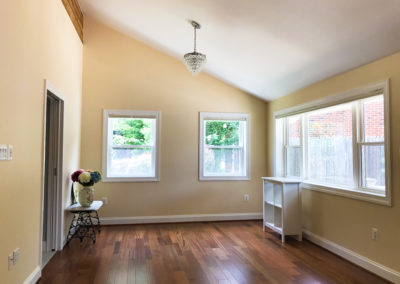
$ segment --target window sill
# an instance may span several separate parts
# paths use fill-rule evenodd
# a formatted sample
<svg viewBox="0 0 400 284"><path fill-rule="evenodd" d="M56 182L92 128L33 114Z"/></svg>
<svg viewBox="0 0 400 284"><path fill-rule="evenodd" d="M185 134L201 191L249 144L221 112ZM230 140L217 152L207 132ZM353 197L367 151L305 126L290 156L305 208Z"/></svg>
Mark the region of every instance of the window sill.
<svg viewBox="0 0 400 284"><path fill-rule="evenodd" d="M136 178L126 177L128 178L120 177L103 177L102 181L107 183L118 182L118 183L123 182L159 182L160 180L159 178L155 177L140 177Z"/></svg>
<svg viewBox="0 0 400 284"><path fill-rule="evenodd" d="M313 190L330 194L346 197L359 200L365 201L381 205L391 206L391 201L390 197L375 193L362 191L363 190L357 190L344 187L336 187L309 182L303 181L301 185L302 188L310 190Z"/></svg>

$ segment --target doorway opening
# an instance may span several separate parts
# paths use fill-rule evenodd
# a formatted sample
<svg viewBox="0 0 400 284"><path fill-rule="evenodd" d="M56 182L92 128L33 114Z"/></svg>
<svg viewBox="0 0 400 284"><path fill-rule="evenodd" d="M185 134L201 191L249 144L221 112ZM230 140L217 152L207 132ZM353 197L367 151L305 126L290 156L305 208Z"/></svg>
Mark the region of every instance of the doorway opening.
<svg viewBox="0 0 400 284"><path fill-rule="evenodd" d="M62 207L63 193L62 167L63 161L63 138L64 116L64 102L53 88L52 89L47 81L46 84L45 119L44 144L44 169L42 210L41 251L41 266L44 267L55 253L56 250L62 250L63 211Z"/></svg>

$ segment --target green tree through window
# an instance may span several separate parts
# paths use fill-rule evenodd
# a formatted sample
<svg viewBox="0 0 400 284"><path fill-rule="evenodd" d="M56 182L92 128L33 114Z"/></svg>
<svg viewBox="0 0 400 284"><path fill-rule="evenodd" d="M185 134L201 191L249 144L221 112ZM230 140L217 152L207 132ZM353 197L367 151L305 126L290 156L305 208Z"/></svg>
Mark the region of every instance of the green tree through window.
<svg viewBox="0 0 400 284"><path fill-rule="evenodd" d="M205 139L206 145L221 146L235 145L239 145L239 121L206 121L205 124L206 124Z"/></svg>
<svg viewBox="0 0 400 284"><path fill-rule="evenodd" d="M113 145L151 145L151 127L152 119L123 118L116 118L112 120L114 124L113 129Z"/></svg>

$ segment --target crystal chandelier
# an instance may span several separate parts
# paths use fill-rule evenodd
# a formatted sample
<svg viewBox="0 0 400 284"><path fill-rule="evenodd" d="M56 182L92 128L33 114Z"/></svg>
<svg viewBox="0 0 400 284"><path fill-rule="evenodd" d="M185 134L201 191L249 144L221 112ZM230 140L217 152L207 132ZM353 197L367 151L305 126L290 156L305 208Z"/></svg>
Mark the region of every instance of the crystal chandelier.
<svg viewBox="0 0 400 284"><path fill-rule="evenodd" d="M185 54L184 57L184 62L187 67L192 74L195 75L199 73L205 64L206 62L206 55L203 54L196 51L196 30L201 28L200 24L194 21L191 21L191 23L194 28L194 51L190 53Z"/></svg>

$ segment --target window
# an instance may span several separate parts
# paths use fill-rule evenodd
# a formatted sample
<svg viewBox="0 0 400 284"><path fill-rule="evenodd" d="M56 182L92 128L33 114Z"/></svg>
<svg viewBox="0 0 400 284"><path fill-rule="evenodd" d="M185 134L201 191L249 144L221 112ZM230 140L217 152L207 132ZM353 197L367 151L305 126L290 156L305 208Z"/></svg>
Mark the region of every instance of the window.
<svg viewBox="0 0 400 284"><path fill-rule="evenodd" d="M159 159L160 113L152 111L105 110L104 109L103 120L103 181L110 181L120 182L129 181L155 181L159 180Z"/></svg>
<svg viewBox="0 0 400 284"><path fill-rule="evenodd" d="M363 187L378 191L383 191L385 187L385 146L384 123L385 122L384 115L384 101L382 96L374 97L363 100L360 104L362 115L361 119L362 123L361 134L361 138L358 144L361 158L361 183Z"/></svg>
<svg viewBox="0 0 400 284"><path fill-rule="evenodd" d="M302 177L304 188L313 189L375 202L390 205L390 160L388 114L388 88L387 81L367 87L362 88L290 109L281 111L275 113L275 171L277 176Z"/></svg>
<svg viewBox="0 0 400 284"><path fill-rule="evenodd" d="M286 176L291 177L300 177L301 173L302 150L301 131L301 116L292 116L287 119L286 136L287 137L286 142L286 162L287 160L286 167Z"/></svg>
<svg viewBox="0 0 400 284"><path fill-rule="evenodd" d="M200 180L250 180L249 154L250 114L224 113L212 113L200 112L200 163L199 167L200 171Z"/></svg>
<svg viewBox="0 0 400 284"><path fill-rule="evenodd" d="M306 134L307 148L307 167L308 179L317 183L329 184L345 186L353 186L353 158L352 111L352 102L340 105L330 107L307 113L306 120L308 130Z"/></svg>

